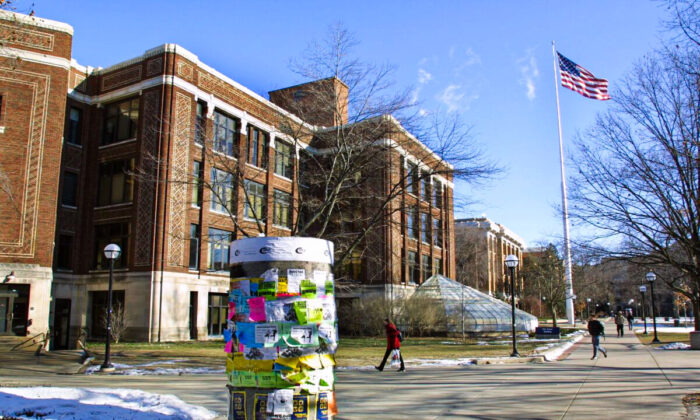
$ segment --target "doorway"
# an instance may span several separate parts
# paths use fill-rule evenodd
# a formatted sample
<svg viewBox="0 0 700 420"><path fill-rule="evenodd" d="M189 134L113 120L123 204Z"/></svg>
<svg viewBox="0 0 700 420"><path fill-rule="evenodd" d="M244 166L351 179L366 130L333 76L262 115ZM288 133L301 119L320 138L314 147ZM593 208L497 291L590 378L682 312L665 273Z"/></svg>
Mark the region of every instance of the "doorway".
<svg viewBox="0 0 700 420"><path fill-rule="evenodd" d="M192 340L197 340L198 336L197 331L197 322L198 300L198 292L190 292L189 317L189 338Z"/></svg>
<svg viewBox="0 0 700 420"><path fill-rule="evenodd" d="M14 305L14 300L18 295L15 293L0 292L0 334L7 334L11 333L12 329L12 309Z"/></svg>
<svg viewBox="0 0 700 420"><path fill-rule="evenodd" d="M71 303L71 299L56 299L55 302L54 329L53 344L53 348L57 350L68 349L70 340L70 323Z"/></svg>

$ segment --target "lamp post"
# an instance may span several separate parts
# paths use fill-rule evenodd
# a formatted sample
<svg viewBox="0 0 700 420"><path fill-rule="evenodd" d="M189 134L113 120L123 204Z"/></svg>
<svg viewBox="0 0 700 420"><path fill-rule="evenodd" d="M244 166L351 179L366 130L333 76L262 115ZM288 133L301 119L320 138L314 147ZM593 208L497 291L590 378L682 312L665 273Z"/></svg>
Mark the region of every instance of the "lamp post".
<svg viewBox="0 0 700 420"><path fill-rule="evenodd" d="M644 335L648 335L647 330L646 313L645 298L646 286L642 285L638 287L641 294L642 300L642 316L644 320Z"/></svg>
<svg viewBox="0 0 700 420"><path fill-rule="evenodd" d="M511 295L512 335L512 343L513 349L511 357L518 357L520 356L517 350L516 341L516 331L515 308L514 279L514 271L517 266L519 261L516 255L509 254L505 259L505 264L508 268L510 272L511 281L510 290Z"/></svg>
<svg viewBox="0 0 700 420"><path fill-rule="evenodd" d="M646 275L646 280L650 283L651 287L652 307L652 318L654 330L654 337L651 343L660 343L660 340L658 339L656 323L656 313L655 302L654 287L654 283L656 279L656 276L654 272L648 272Z"/></svg>
<svg viewBox="0 0 700 420"><path fill-rule="evenodd" d="M587 318L590 319L590 306L591 298L587 298L586 300Z"/></svg>
<svg viewBox="0 0 700 420"><path fill-rule="evenodd" d="M114 368L110 360L111 323L112 309L112 294L113 276L114 260L120 257L121 249L117 244L109 244L104 249L104 255L110 261L109 270L108 301L108 307L106 323L105 355L104 363L101 366L100 371L105 372L113 372Z"/></svg>

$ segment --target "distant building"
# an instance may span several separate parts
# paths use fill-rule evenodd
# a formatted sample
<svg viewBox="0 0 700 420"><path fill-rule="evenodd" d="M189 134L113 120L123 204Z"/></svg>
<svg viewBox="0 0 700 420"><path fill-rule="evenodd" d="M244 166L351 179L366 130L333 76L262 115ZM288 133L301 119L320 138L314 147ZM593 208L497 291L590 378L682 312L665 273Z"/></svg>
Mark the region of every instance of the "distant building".
<svg viewBox="0 0 700 420"><path fill-rule="evenodd" d="M517 282L519 270L522 265L522 250L525 242L513 232L504 226L494 222L485 217L476 218L456 219L455 224L455 233L457 245L458 271L457 278L463 283L494 296L503 296L510 295L507 270L505 266L505 257L510 254L516 255L520 261L515 273Z"/></svg>

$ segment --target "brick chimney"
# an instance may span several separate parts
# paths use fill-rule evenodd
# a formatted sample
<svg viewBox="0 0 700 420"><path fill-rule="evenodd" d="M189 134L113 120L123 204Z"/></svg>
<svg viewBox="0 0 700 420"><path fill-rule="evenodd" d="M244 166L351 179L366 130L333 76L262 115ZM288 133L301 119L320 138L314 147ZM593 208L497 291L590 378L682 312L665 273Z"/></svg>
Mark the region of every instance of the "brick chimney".
<svg viewBox="0 0 700 420"><path fill-rule="evenodd" d="M311 124L328 127L333 126L347 124L348 120L348 86L336 77L331 77L269 92L270 101Z"/></svg>

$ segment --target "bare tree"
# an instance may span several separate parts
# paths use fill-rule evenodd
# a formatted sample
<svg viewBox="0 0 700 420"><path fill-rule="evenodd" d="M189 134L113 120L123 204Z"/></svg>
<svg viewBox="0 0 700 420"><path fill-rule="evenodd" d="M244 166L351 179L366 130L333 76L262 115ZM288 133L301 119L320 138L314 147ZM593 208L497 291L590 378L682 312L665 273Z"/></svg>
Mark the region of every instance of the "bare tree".
<svg viewBox="0 0 700 420"><path fill-rule="evenodd" d="M498 172L496 166L488 161L474 144L469 128L456 116L445 117L438 113L422 120L414 113L415 105L411 100L409 90L395 90L391 75L394 68L363 63L351 54L356 42L343 27L332 27L323 43L312 44L302 58L294 62L293 70L304 79L318 82L304 84L280 94L279 101L302 121L284 119L279 122L280 131L297 144L307 144L314 153L304 153L300 163L298 208L300 215L293 228L293 234L323 237L336 243L336 260L338 267L354 256L372 256L371 238L389 225L401 222L401 214L408 209L400 198L417 183L439 176L448 179L461 179L473 182L487 178ZM412 165L398 158L409 154L418 164Z"/></svg>
<svg viewBox="0 0 700 420"><path fill-rule="evenodd" d="M697 46L686 50L670 49L652 54L641 61L613 97L614 105L610 111L599 116L593 128L578 143L578 155L575 160L578 171L572 190L572 218L595 229L596 237L588 243L589 248L609 257L623 259L665 273L658 276L672 289L687 296L693 303L695 314L700 308L700 124L700 93L699 50ZM700 328L700 317L696 317L695 328Z"/></svg>
<svg viewBox="0 0 700 420"><path fill-rule="evenodd" d="M563 260L559 256L557 249L553 244L549 244L542 252L525 254L522 268L520 274L524 280L525 288L524 295L539 296L544 301L544 305L549 309L553 319L553 325L557 327L557 315L563 307L566 294L565 284L563 280L564 276Z"/></svg>

